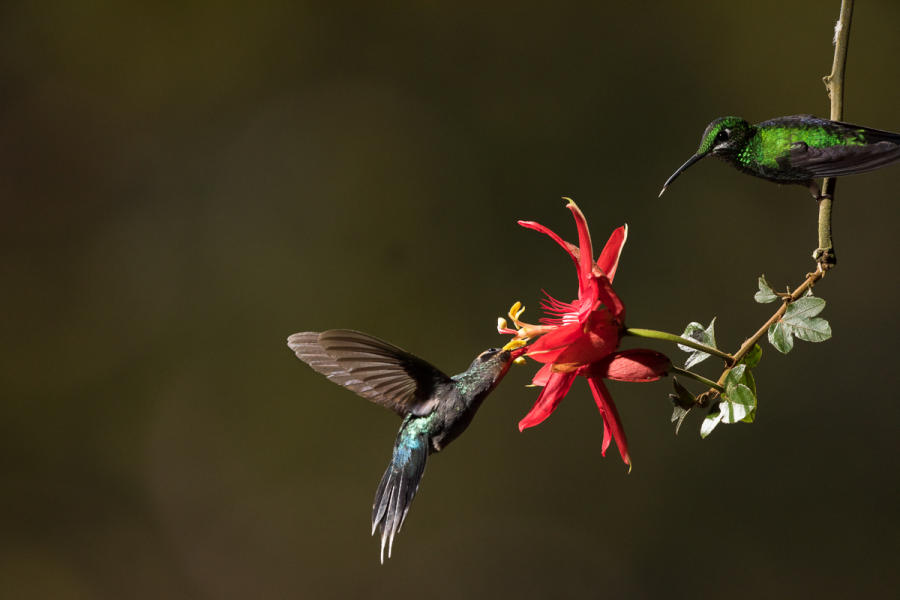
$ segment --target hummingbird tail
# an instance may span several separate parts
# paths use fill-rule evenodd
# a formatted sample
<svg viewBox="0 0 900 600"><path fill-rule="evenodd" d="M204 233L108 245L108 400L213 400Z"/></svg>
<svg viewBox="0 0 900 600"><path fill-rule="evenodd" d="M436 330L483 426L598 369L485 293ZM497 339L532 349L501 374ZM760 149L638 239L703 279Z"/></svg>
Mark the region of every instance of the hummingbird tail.
<svg viewBox="0 0 900 600"><path fill-rule="evenodd" d="M383 565L385 544L390 559L394 537L401 527L418 488L425 466L428 455L428 439L426 435L413 433L404 427L401 431L394 449L392 459L383 476L377 489L373 505L372 526L372 535L380 524L381 534L381 561Z"/></svg>

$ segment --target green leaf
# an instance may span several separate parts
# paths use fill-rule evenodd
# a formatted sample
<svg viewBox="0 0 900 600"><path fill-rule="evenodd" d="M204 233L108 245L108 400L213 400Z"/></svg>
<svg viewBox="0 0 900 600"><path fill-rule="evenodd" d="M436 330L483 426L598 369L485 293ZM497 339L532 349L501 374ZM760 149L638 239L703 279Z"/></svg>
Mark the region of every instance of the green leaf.
<svg viewBox="0 0 900 600"><path fill-rule="evenodd" d="M676 394L669 394L669 397L672 401L674 406L671 421L676 423L675 434L677 435L685 418L690 411L696 404L696 398L682 385L677 380L677 378L673 377L673 383Z"/></svg>
<svg viewBox="0 0 900 600"><path fill-rule="evenodd" d="M747 386L756 397L757 391L756 386L755 379L750 369L748 368L743 377L741 383Z"/></svg>
<svg viewBox="0 0 900 600"><path fill-rule="evenodd" d="M754 300L759 303L770 303L777 300L778 297L768 283L763 275L759 277L758 281L759 291L754 296Z"/></svg>
<svg viewBox="0 0 900 600"><path fill-rule="evenodd" d="M685 409L680 407L676 405L673 410L673 413L670 421L676 423L675 430L675 434L677 435L684 420L687 415L690 411L690 409Z"/></svg>
<svg viewBox="0 0 900 600"><path fill-rule="evenodd" d="M706 438L715 428L723 418L723 414L717 409L709 413L702 423L700 431L701 438Z"/></svg>
<svg viewBox="0 0 900 600"><path fill-rule="evenodd" d="M756 409L756 398L752 391L745 384L738 384L732 388L722 396L722 401L720 405L720 411L722 416L721 421L729 424L738 422L747 418Z"/></svg>
<svg viewBox="0 0 900 600"><path fill-rule="evenodd" d="M770 327L768 332L769 340L776 349L783 353L787 353L792 349L794 337L810 342L822 342L832 337L831 327L827 320L816 316L825 308L826 300L812 296L805 296L788 305L782 320Z"/></svg>
<svg viewBox="0 0 900 600"><path fill-rule="evenodd" d="M673 377L673 385L676 393L668 395L672 399L673 403L682 408L689 409L696 405L696 397L678 381L676 377Z"/></svg>
<svg viewBox="0 0 900 600"><path fill-rule="evenodd" d="M726 376L724 383L726 389L726 393L740 384L744 378L748 367L744 364L739 364L730 370Z"/></svg>
<svg viewBox="0 0 900 600"><path fill-rule="evenodd" d="M698 342L717 349L715 338L714 325L716 320L714 316L709 326L705 328L699 322L691 322L686 328L681 337L692 339ZM683 351L690 353L683 368L687 369L705 360L711 356L707 353L678 343L678 347Z"/></svg>
<svg viewBox="0 0 900 600"><path fill-rule="evenodd" d="M822 342L832 337L832 332L828 321L820 317L803 320L800 324L791 324L792 333L799 339L810 342Z"/></svg>
<svg viewBox="0 0 900 600"><path fill-rule="evenodd" d="M749 370L756 367L760 361L762 354L762 350L759 344L754 344L753 348L748 352L740 362L746 365Z"/></svg>
<svg viewBox="0 0 900 600"><path fill-rule="evenodd" d="M782 320L790 325L793 325L816 316L825 308L826 302L824 299L812 296L807 296L799 299L788 305Z"/></svg>
<svg viewBox="0 0 900 600"><path fill-rule="evenodd" d="M786 354L793 348L793 336L790 329L790 326L781 321L771 325L768 331L768 338L770 343L781 353Z"/></svg>
<svg viewBox="0 0 900 600"><path fill-rule="evenodd" d="M756 413L756 409L754 406L754 409L748 413L748 414L743 420L742 418L742 422L747 423L753 423L755 419Z"/></svg>

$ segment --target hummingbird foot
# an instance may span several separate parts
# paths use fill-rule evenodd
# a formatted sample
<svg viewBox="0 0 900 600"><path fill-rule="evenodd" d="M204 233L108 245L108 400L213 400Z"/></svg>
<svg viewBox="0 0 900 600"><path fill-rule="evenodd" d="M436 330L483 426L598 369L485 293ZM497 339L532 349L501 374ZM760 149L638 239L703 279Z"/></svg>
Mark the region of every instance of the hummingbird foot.
<svg viewBox="0 0 900 600"><path fill-rule="evenodd" d="M831 194L823 194L820 187L816 181L809 181L807 186L814 200L818 202L825 199L832 199Z"/></svg>
<svg viewBox="0 0 900 600"><path fill-rule="evenodd" d="M828 271L836 265L836 255L833 247L827 248L817 248L811 257L817 262L817 271Z"/></svg>

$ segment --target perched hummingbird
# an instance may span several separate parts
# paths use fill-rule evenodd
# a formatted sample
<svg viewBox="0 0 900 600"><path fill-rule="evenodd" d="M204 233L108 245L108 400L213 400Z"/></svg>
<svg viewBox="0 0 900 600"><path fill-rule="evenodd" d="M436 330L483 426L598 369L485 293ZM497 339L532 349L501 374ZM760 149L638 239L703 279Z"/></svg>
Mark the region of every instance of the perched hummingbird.
<svg viewBox="0 0 900 600"><path fill-rule="evenodd" d="M738 117L733 116L721 117L711 122L704 131L698 151L671 175L665 183L659 195L685 170L699 160L711 154L721 158L743 172L779 183L794 183L806 186L816 199L823 197L815 178L850 175L869 171L900 160L900 134L882 131L851 124L817 118L811 115L796 115L776 118L753 125Z"/></svg>
<svg viewBox="0 0 900 600"><path fill-rule="evenodd" d="M394 444L392 458L378 486L373 504L372 534L381 526L381 560L383 564L385 544L390 558L394 536L400 530L423 474L428 455L442 450L466 429L483 401L505 375L512 362L527 350L523 348L511 350L491 348L478 355L465 372L450 377L422 359L387 342L357 331L336 329L322 332L302 332L291 335L287 341L296 356L332 381L399 414L403 420Z"/></svg>

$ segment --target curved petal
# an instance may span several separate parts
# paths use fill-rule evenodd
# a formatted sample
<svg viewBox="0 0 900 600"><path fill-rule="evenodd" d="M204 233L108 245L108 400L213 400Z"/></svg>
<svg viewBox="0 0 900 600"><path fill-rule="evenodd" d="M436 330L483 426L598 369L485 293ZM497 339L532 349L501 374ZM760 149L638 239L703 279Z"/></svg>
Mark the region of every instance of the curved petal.
<svg viewBox="0 0 900 600"><path fill-rule="evenodd" d="M607 277L594 278L597 283L597 299L610 310L613 318L619 321L624 321L624 316L625 308L624 304L612 288L611 282Z"/></svg>
<svg viewBox="0 0 900 600"><path fill-rule="evenodd" d="M630 349L614 353L602 361L595 363L591 369L591 375L599 378L631 382L646 382L655 381L666 375L671 365L669 358L663 354L649 349Z"/></svg>
<svg viewBox="0 0 900 600"><path fill-rule="evenodd" d="M596 265L606 275L611 283L614 278L621 253L627 238L628 229L626 224L613 231L598 258Z"/></svg>
<svg viewBox="0 0 900 600"><path fill-rule="evenodd" d="M572 250L572 245L565 241L557 234L548 228L536 222L520 220L516 223L523 227L537 231L550 237L559 245L563 248L573 261L577 272L579 270L579 258Z"/></svg>
<svg viewBox="0 0 900 600"><path fill-rule="evenodd" d="M616 407L608 390L599 378L592 376L587 377L596 404L604 422L604 431L602 447L602 453L604 457L610 442L610 436L615 440L624 463L631 467L631 461L627 446L627 440Z"/></svg>
<svg viewBox="0 0 900 600"><path fill-rule="evenodd" d="M619 326L607 324L603 325L592 325L588 331L583 333L573 342L556 354L556 359L552 362L561 363L570 363L580 365L588 365L604 359L616 350L619 344Z"/></svg>
<svg viewBox="0 0 900 600"><path fill-rule="evenodd" d="M546 363L554 362L556 357L579 339L583 335L581 331L581 325L576 322L564 326L560 326L545 334L538 339L528 347L527 356L539 362Z"/></svg>
<svg viewBox="0 0 900 600"><path fill-rule="evenodd" d="M527 428L535 426L544 421L555 409L568 392L576 376L574 373L552 373L535 404L529 412L518 424L520 432Z"/></svg>
<svg viewBox="0 0 900 600"><path fill-rule="evenodd" d="M535 374L532 380L532 385L541 387L546 386L551 375L553 371L553 363L547 363L542 366Z"/></svg>
<svg viewBox="0 0 900 600"><path fill-rule="evenodd" d="M567 207L572 213L575 220L579 241L578 267L579 283L579 297L581 297L588 288L593 266L593 255L591 238L587 222L583 214L575 202L569 199Z"/></svg>

